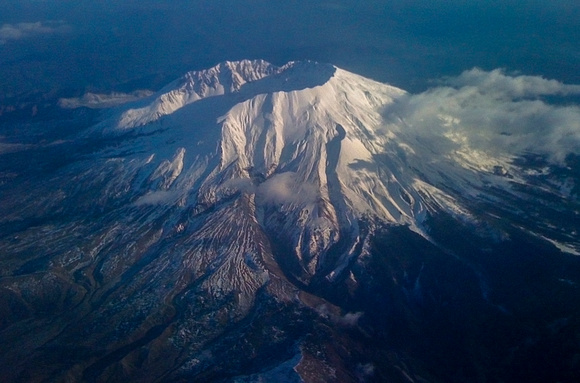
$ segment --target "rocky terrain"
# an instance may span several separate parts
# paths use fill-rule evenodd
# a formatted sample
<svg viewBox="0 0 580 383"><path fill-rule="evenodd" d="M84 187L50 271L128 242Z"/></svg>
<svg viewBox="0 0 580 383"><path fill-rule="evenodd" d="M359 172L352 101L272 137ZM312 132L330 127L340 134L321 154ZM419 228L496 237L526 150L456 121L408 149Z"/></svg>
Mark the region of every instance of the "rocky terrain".
<svg viewBox="0 0 580 383"><path fill-rule="evenodd" d="M574 382L580 375L580 258L578 185L580 166L574 153L555 161L545 154L497 154L475 148L461 134L454 116L436 115L446 132L424 132L403 112L410 106L408 93L325 64L295 61L279 68L263 61L225 62L207 70L188 73L157 92L101 112L74 112L78 130L62 122L40 144L11 142L10 150L0 150L0 333L0 377L7 382L180 382L193 381L216 382L386 382Z"/></svg>

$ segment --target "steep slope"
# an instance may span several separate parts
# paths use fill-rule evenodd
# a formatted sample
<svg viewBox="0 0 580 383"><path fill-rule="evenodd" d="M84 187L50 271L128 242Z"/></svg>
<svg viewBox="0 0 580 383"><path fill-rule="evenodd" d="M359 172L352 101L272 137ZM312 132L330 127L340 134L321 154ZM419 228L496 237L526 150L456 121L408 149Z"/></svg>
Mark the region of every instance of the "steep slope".
<svg viewBox="0 0 580 383"><path fill-rule="evenodd" d="M268 234L283 233L282 240L292 254L295 274L306 282L318 270L328 275L341 269L362 242L357 220L366 215L383 221L409 224L417 231L425 207L413 183L414 175L396 171L404 165L389 159L384 174L379 174L378 158L386 143L394 138L382 132L383 120L379 111L405 92L343 71L332 66L313 63L292 63L277 69L260 61L225 63L203 72L192 73L153 96L146 106L122 110L119 117L98 126L109 134L127 133L146 134L156 131L155 143L146 142L151 138L137 140L138 145L148 145L159 163L145 187L154 189L138 203L161 195L187 198L183 203L200 211L238 193L249 196L255 207L254 215ZM192 198L192 185L198 181L197 194ZM318 260L327 257L329 262L323 266Z"/></svg>
<svg viewBox="0 0 580 383"><path fill-rule="evenodd" d="M483 340L470 324L481 316L498 322L538 307L516 304L502 273L497 253L510 259L505 277L518 289L530 288L529 277L540 273L548 286L562 288L561 299L575 300L577 261L568 255L578 253L578 197L563 194L554 168L538 174L539 165L513 156L499 157L472 148L456 134L441 138L456 145L450 155L440 156L435 145L396 112L407 93L325 64L295 61L278 68L263 61L225 62L205 71L191 72L146 99L109 110L102 121L70 140L27 153L42 164L31 176L18 177L2 191L9 191L0 208L0 299L3 303L0 339L14 349L0 358L6 380L137 381L386 381L458 381L469 378L512 379L479 361L496 349L489 343L472 350L475 356L441 366L464 369L456 374L435 367L422 347L452 333L446 322L457 315L461 333L473 344ZM506 363L505 349L523 347L530 334L524 331L500 351L497 363ZM557 306L547 320L571 318L574 313ZM570 319L561 328L570 329L577 323ZM51 162L63 153L71 153L59 162ZM24 159L15 154L11 160L16 165ZM437 349L446 357L455 350ZM534 214L542 220L530 220L526 214ZM538 290L537 299L549 299ZM526 256L513 251L520 246Z"/></svg>

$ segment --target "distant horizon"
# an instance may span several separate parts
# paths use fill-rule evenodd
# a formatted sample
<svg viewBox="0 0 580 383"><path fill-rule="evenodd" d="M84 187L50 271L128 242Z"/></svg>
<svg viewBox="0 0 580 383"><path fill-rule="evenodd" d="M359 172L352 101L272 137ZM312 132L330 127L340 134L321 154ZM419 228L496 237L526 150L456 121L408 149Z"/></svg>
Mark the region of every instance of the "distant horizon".
<svg viewBox="0 0 580 383"><path fill-rule="evenodd" d="M44 1L24 0L17 3L0 0L0 99L23 96L28 93L50 94L56 92L70 96L82 91L130 91L133 84L155 88L187 71L207 68L226 60L263 59L277 65L291 61L308 59L332 64L358 74L414 92L425 90L441 77L458 75L475 67L490 71L498 68L529 75L537 75L571 84L580 83L580 73L576 70L580 65L580 6L563 0L546 4L536 1L518 1L478 4L470 1L456 2L451 6L438 2L370 1L363 4L350 0L315 3L304 1L287 2L258 0L250 2L230 1L128 1L104 4L85 1Z"/></svg>

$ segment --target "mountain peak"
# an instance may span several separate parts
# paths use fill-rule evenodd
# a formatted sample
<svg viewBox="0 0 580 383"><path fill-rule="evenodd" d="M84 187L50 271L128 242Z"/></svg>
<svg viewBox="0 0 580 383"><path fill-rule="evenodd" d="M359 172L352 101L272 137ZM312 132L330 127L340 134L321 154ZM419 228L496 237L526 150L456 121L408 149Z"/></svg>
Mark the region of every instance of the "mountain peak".
<svg viewBox="0 0 580 383"><path fill-rule="evenodd" d="M181 80L182 84L181 87L196 93L202 98L207 96L211 90L220 91L220 84L223 89L223 93L227 93L237 91L246 83L259 80L276 72L278 68L263 60L243 60L239 61L224 61L209 69L198 71L191 71L185 74Z"/></svg>
<svg viewBox="0 0 580 383"><path fill-rule="evenodd" d="M161 116L169 115L189 104L210 97L242 92L242 99L248 99L260 94L267 94L279 92L289 92L322 86L340 73L335 85L339 87L347 87L343 91L348 93L350 89L368 88L363 98L371 101L375 89L382 88L379 93L387 90L390 99L404 93L399 89L373 81L337 68L333 65L311 61L292 61L280 67L275 66L263 60L243 60L239 61L225 61L205 70L187 72L184 76L176 80L148 98L135 103L126 105L112 130L110 125L103 130L107 132L124 132L129 129L143 126L158 120ZM321 99L334 96L330 93L316 95ZM381 103L385 100L377 99L370 103Z"/></svg>
<svg viewBox="0 0 580 383"><path fill-rule="evenodd" d="M112 126L116 129L156 132L137 144L156 154L149 165L157 164L152 177L145 185L144 190L166 196L182 195L182 202L198 214L233 198L249 198L253 218L270 235L282 233L301 269L296 276L306 283L315 275L336 278L365 237L359 230L358 221L363 217L407 225L422 234L421 222L426 206L414 182L415 171L400 172L405 165L399 157L382 157L385 146L396 145L392 132L385 132L381 109L406 93L402 90L361 77L330 65L309 61L291 62L279 68L261 60L237 62L224 62L204 71L193 71L169 85L139 107L129 106ZM336 259L323 261L327 254L336 252L336 246L349 247ZM189 180L197 179L193 198ZM242 212L235 210L236 219L241 219ZM154 200L146 193L142 201ZM204 168L203 176L197 173Z"/></svg>
<svg viewBox="0 0 580 383"><path fill-rule="evenodd" d="M145 125L157 120L162 116L171 114L186 105L208 97L216 96L238 92L247 84L257 82L266 78L272 80L267 84L263 84L259 90L252 90L265 93L283 89L289 90L293 87L311 87L320 85L329 79L336 69L334 66L310 61L300 62L291 62L281 67L275 66L263 60L242 60L240 61L225 61L208 69L188 72L182 77L171 83L146 100L132 105L121 115L114 130L121 131Z"/></svg>

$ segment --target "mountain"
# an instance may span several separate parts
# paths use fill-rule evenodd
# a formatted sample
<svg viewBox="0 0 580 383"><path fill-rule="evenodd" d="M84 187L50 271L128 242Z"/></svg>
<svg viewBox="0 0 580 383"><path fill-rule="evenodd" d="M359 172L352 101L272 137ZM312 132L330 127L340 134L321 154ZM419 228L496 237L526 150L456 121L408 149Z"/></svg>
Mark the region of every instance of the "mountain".
<svg viewBox="0 0 580 383"><path fill-rule="evenodd" d="M578 158L572 154L559 163L533 153L501 155L476 149L457 129L440 136L418 128L402 113L410 94L324 63L292 62L280 67L261 61L225 62L207 70L190 72L148 97L107 110L98 121L51 142L2 153L0 223L0 343L11 346L0 358L0 375L4 381L52 381L359 382L577 381L580 369L580 268ZM435 115L445 126L460 125L452 116Z"/></svg>

